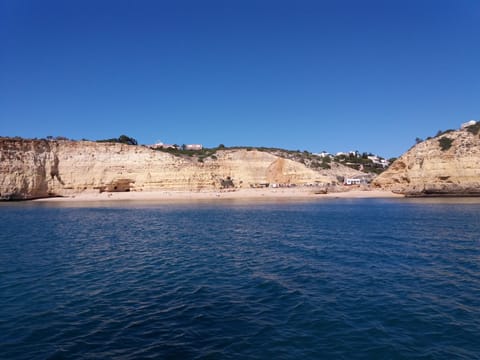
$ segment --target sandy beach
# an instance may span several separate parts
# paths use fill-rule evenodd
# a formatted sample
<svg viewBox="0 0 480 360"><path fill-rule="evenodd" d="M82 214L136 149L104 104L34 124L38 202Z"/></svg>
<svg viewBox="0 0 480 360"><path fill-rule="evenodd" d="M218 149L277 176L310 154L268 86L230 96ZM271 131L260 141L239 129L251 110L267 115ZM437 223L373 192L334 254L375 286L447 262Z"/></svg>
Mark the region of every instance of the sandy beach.
<svg viewBox="0 0 480 360"><path fill-rule="evenodd" d="M252 199L319 199L344 198L348 199L361 198L386 198L403 197L403 195L396 194L389 191L377 190L343 189L346 191L337 191L324 194L315 189L304 187L296 188L280 188L220 190L190 191L165 191L131 192L89 192L81 193L70 196L39 199L34 201L62 202L81 201L169 201L231 199L245 200Z"/></svg>

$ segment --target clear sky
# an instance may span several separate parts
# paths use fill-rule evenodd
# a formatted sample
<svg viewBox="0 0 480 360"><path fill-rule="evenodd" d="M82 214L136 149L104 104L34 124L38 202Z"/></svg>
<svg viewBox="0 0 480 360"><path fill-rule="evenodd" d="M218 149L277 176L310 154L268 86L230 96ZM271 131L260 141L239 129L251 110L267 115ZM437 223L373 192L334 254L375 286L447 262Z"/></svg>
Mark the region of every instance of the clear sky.
<svg viewBox="0 0 480 360"><path fill-rule="evenodd" d="M354 150L373 152L386 157L399 156L415 142L415 138L433 135L440 129L458 128L461 122L480 118L480 0L205 0L107 0L0 0L0 136L45 137L49 135L92 140L128 135L143 143L200 143L210 147L220 144L280 147L295 150L336 152Z"/></svg>

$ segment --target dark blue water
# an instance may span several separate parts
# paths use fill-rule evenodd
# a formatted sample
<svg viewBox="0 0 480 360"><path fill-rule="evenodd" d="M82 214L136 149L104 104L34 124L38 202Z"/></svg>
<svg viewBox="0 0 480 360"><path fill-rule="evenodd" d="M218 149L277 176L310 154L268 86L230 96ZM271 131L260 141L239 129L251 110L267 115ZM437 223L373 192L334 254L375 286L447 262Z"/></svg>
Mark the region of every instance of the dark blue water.
<svg viewBox="0 0 480 360"><path fill-rule="evenodd" d="M68 205L25 203L0 205L0 357L6 359L142 359L352 359L480 359L480 201L333 200L321 202L280 203L255 203L229 202L184 204L152 204L130 203Z"/></svg>

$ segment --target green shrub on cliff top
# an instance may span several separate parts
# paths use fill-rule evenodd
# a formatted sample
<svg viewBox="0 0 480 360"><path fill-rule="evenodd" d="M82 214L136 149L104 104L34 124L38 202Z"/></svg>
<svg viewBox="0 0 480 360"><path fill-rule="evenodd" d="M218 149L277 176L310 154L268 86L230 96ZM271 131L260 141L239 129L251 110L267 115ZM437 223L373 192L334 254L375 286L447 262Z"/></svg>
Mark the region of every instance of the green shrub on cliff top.
<svg viewBox="0 0 480 360"><path fill-rule="evenodd" d="M437 138L448 133L456 131L453 129L448 129L444 131L440 130L438 130L437 135L436 133L435 138Z"/></svg>
<svg viewBox="0 0 480 360"><path fill-rule="evenodd" d="M107 139L101 140L97 140L97 142L109 142L126 144L131 145L138 145L138 144L137 140L131 137L129 137L125 135L122 135L118 138Z"/></svg>
<svg viewBox="0 0 480 360"><path fill-rule="evenodd" d="M443 137L438 140L439 142L440 147L442 151L445 151L451 148L453 141L454 140L450 138L445 136L446 137Z"/></svg>
<svg viewBox="0 0 480 360"><path fill-rule="evenodd" d="M480 121L472 125L469 126L465 129L469 132L475 135L477 135L480 131Z"/></svg>

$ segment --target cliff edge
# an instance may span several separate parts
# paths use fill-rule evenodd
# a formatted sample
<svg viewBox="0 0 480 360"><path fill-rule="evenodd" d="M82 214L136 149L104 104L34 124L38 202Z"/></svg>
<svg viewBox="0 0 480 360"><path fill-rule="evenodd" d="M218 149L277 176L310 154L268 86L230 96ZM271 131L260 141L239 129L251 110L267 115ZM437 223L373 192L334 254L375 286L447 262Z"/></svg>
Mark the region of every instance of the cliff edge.
<svg viewBox="0 0 480 360"><path fill-rule="evenodd" d="M416 145L399 158L384 172L377 177L373 182L374 187L390 190L410 196L480 196L480 123L476 123L456 131L447 131Z"/></svg>

